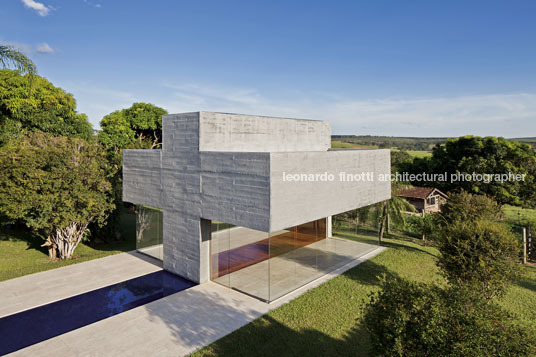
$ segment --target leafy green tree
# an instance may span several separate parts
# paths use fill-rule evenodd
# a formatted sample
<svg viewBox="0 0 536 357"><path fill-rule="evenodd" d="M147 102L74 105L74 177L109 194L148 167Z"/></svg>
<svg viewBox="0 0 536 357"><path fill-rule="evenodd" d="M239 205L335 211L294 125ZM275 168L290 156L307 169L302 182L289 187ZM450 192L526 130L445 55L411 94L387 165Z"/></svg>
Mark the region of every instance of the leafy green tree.
<svg viewBox="0 0 536 357"><path fill-rule="evenodd" d="M437 246L441 254L438 260L438 265L449 282L459 286L470 286L472 290L478 291L480 295L488 299L501 295L505 290L506 285L519 274L518 260L521 249L519 243L506 224L499 220L501 214L497 204L488 197L461 192L457 194L452 194L439 217L439 224L437 238Z"/></svg>
<svg viewBox="0 0 536 357"><path fill-rule="evenodd" d="M536 342L532 333L516 324L514 317L504 311L497 305L479 297L473 291L456 287L441 288L437 285L416 283L396 278L383 281L381 292L373 294L365 312L364 321L369 334L372 347L372 355L381 356L527 356L536 354Z"/></svg>
<svg viewBox="0 0 536 357"><path fill-rule="evenodd" d="M44 246L48 246L50 259L66 259L71 257L76 247L88 232L87 226L92 222L104 223L108 213L114 208L110 179L114 173L107 160L104 152L95 140L89 141L78 138L71 138L60 136L55 137L41 132L35 132L11 141L0 149L0 215L7 221L22 222L30 228L42 231L47 238Z"/></svg>
<svg viewBox="0 0 536 357"><path fill-rule="evenodd" d="M120 207L122 200L122 179L121 175L122 161L122 149L151 149L161 147L162 137L162 115L167 114L167 111L154 105L147 103L135 103L129 108L115 111L103 117L100 123L102 129L98 134L98 141L106 148L109 161L110 161L117 171L112 180L114 199L117 207ZM106 225L98 229L96 234L106 241L108 237L119 235L116 230L119 217L119 211L115 210L109 217Z"/></svg>
<svg viewBox="0 0 536 357"><path fill-rule="evenodd" d="M100 124L102 129L98 136L100 142L109 150L117 152L125 148L156 148L161 145L162 135L162 116L168 113L167 111L150 103L134 103L130 108L119 110L109 114L103 117Z"/></svg>
<svg viewBox="0 0 536 357"><path fill-rule="evenodd" d="M413 160L413 164L402 164L402 169L411 173L421 173L425 171L431 173L447 173L449 177L453 174L461 173L466 174L506 174L511 173L525 175L525 181L502 181L492 180L491 182L468 180L453 181L449 180L436 182L434 186L447 191L458 191L463 190L473 193L479 193L488 195L501 204L525 205L536 206L536 192L534 188L536 184L536 152L527 144L515 141L510 141L503 138L489 137L466 136L454 139L448 139L444 145L436 145L432 152L432 157L417 160ZM431 184L428 182L414 182L415 185Z"/></svg>
<svg viewBox="0 0 536 357"><path fill-rule="evenodd" d="M391 161L391 169L393 172L398 170L399 166L400 165L405 162L411 161L412 157L411 156L407 151L401 150L391 150L391 155L390 153Z"/></svg>
<svg viewBox="0 0 536 357"><path fill-rule="evenodd" d="M11 46L0 45L0 63L3 68L14 68L23 74L28 74L33 75L37 74L37 70L35 65L32 60L22 53Z"/></svg>
<svg viewBox="0 0 536 357"><path fill-rule="evenodd" d="M20 75L18 71L8 70L0 70L0 146L5 144L10 140L17 137L22 133L41 131L49 133L56 136L61 135L82 138L88 140L93 136L93 131L86 115L77 113L76 108L76 103L72 95L67 93L63 89L53 86L47 79L34 75L31 83L26 76Z"/></svg>

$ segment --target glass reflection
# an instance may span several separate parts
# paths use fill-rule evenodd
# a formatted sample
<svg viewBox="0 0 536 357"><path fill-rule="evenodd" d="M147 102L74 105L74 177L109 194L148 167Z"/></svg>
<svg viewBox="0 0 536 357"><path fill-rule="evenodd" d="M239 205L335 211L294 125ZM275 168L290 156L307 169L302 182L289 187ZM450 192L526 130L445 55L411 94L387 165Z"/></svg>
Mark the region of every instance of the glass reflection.
<svg viewBox="0 0 536 357"><path fill-rule="evenodd" d="M140 252L160 260L164 259L163 258L163 214L162 210L154 208L142 206L136 206L136 249Z"/></svg>
<svg viewBox="0 0 536 357"><path fill-rule="evenodd" d="M211 246L211 279L221 284L240 291L266 301L272 301L332 271L376 247L338 238L328 237L328 218L323 218L296 226L274 232L268 233L218 222L213 222Z"/></svg>

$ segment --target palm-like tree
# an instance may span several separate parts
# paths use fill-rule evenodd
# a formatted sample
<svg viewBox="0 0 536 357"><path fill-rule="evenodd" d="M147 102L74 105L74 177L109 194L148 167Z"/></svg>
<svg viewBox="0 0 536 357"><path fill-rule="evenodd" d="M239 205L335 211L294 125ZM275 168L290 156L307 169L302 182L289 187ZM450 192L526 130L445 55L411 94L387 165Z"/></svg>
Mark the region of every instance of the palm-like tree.
<svg viewBox="0 0 536 357"><path fill-rule="evenodd" d="M391 222L401 226L404 225L405 221L403 212L411 211L410 212L415 210L413 206L408 201L403 198L394 196L390 199L377 203L374 212L376 221L379 224L378 237L380 244L383 239L384 233L389 231L389 223Z"/></svg>
<svg viewBox="0 0 536 357"><path fill-rule="evenodd" d="M2 68L14 68L18 70L23 74L28 74L32 75L37 74L37 70L35 65L32 60L22 53L11 46L0 45L0 64Z"/></svg>
<svg viewBox="0 0 536 357"><path fill-rule="evenodd" d="M354 213L360 217L367 217L372 214L372 217L375 223L379 226L378 233L378 238L380 243L382 242L385 232L389 232L389 226L391 222L401 226L404 226L405 221L403 212L412 212L416 210L408 201L403 198L393 195L406 186L398 183L394 182L392 184L392 197L387 200L379 202L375 204L358 209L356 213Z"/></svg>

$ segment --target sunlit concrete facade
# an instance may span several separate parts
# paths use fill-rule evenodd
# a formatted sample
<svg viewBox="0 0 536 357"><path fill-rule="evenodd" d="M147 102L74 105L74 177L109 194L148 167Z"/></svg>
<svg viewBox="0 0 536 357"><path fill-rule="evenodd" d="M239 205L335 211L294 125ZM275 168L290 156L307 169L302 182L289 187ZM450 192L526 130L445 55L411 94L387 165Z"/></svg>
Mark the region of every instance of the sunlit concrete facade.
<svg viewBox="0 0 536 357"><path fill-rule="evenodd" d="M214 224L223 224L266 233L264 239L291 232L296 239L300 233L300 228L292 230L287 227L302 227L309 222L325 220L325 230L316 223L315 240L330 237L330 216L390 198L390 182L376 179L371 181L339 181L338 173L372 172L377 176L390 174L390 161L389 150L330 150L331 136L330 124L320 121L304 120L206 112L197 112L163 116L163 145L161 150L125 150L123 156L123 201L163 210L163 264L165 269L196 282L203 283L211 278L211 241ZM297 182L285 180L285 174L321 174L327 172L336 176L334 181Z"/></svg>

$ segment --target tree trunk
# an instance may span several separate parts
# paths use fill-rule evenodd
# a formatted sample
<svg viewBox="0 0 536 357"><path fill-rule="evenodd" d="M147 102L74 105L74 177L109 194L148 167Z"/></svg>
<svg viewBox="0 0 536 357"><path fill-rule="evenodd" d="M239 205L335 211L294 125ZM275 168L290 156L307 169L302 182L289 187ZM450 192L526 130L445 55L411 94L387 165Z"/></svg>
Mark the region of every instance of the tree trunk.
<svg viewBox="0 0 536 357"><path fill-rule="evenodd" d="M386 227L385 231L388 235L390 232L390 222L389 215L390 214L386 213Z"/></svg>
<svg viewBox="0 0 536 357"><path fill-rule="evenodd" d="M57 256L57 245L52 242L49 237L45 243L40 246L43 247L47 247L48 249L49 260L56 260Z"/></svg>
<svg viewBox="0 0 536 357"><path fill-rule="evenodd" d="M387 218L387 202L384 202L383 206L382 211L380 226L378 238L379 238L379 244L383 243L382 242L386 224Z"/></svg>
<svg viewBox="0 0 536 357"><path fill-rule="evenodd" d="M49 256L52 260L57 258L62 260L70 258L74 252L75 249L81 241L89 223L89 222L83 224L74 222L72 222L67 227L55 230L49 237L44 245L49 246Z"/></svg>

